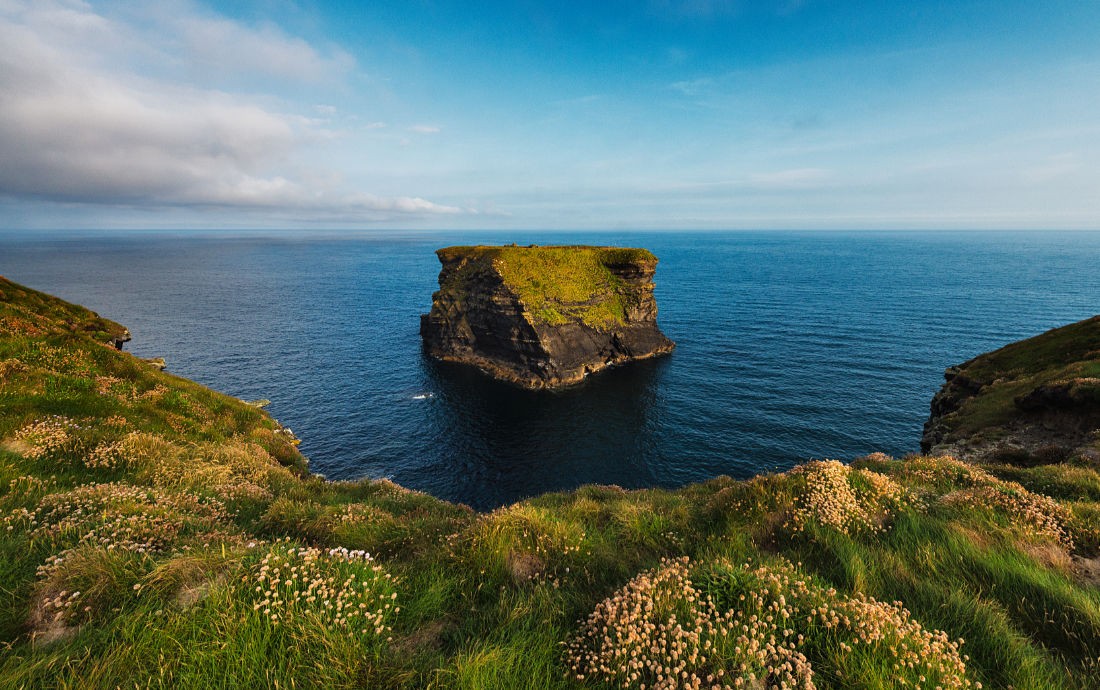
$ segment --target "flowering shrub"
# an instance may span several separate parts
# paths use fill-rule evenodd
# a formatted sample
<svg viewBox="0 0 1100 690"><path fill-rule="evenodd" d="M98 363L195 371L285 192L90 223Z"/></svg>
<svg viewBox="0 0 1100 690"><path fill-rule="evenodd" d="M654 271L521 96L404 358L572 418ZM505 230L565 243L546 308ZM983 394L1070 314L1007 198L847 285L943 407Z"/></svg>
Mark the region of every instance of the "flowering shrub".
<svg viewBox="0 0 1100 690"><path fill-rule="evenodd" d="M664 560L659 568L641 573L615 594L600 603L584 623L577 635L566 643L566 659L576 680L596 679L623 687L661 690L711 688L730 689L765 678L790 688L814 688L809 663L786 636L777 636L778 626L774 620L764 621L753 615L750 628L735 611L719 612L710 598L693 586L686 559Z"/></svg>
<svg viewBox="0 0 1100 690"><path fill-rule="evenodd" d="M920 456L895 464L891 473L908 486L919 499L913 502L924 511L936 507L962 510L962 514L979 513L993 516L1029 534L1051 539L1068 548L1074 547L1075 522L1070 510L1053 499L1027 489L1019 483L1002 480L982 468L949 456L928 457Z"/></svg>
<svg viewBox="0 0 1100 690"><path fill-rule="evenodd" d="M364 551L352 551L342 548L324 550L305 547L295 547L284 543L273 546L258 564L242 581L253 585L253 610L259 612L274 626L306 618L381 638L391 630L389 621L401 610L394 604L398 594L393 589L393 578Z"/></svg>
<svg viewBox="0 0 1100 690"><path fill-rule="evenodd" d="M991 483L949 493L940 500L942 505L994 513L1006 518L1012 524L1029 528L1027 532L1033 532L1055 541L1068 548L1073 548L1074 540L1066 526L1072 522L1072 514L1068 509L1049 497L1031 492L1019 484L994 479Z"/></svg>
<svg viewBox="0 0 1100 690"><path fill-rule="evenodd" d="M3 518L6 531L22 531L37 539L47 539L69 546L50 557L38 570L39 577L49 578L76 552L89 547L115 552L147 554L165 551L175 546L182 537L207 538L226 533L225 510L219 502L180 492L168 492L116 483L86 485L69 491L46 495L35 509L18 508Z"/></svg>
<svg viewBox="0 0 1100 690"><path fill-rule="evenodd" d="M78 452L83 446L84 442L80 433L88 428L67 417L55 415L39 420L20 429L13 436L14 448L24 456L33 459L54 458L61 454Z"/></svg>
<svg viewBox="0 0 1100 690"><path fill-rule="evenodd" d="M959 651L962 641L951 641L943 631L927 631L898 603L887 604L861 595L847 597L813 583L788 563L758 566L717 563L699 572L700 584L692 580L687 557L643 573L601 603L566 644L566 660L576 680L597 680L625 688L650 688L668 690L676 688L814 688L815 663L835 672L835 654L845 658L861 652L869 658L889 663L881 682L898 687L981 688L966 678L965 658Z"/></svg>
<svg viewBox="0 0 1100 690"><path fill-rule="evenodd" d="M927 491L941 494L959 487L967 487L996 482L996 478L986 471L972 464L958 460L952 456L940 456L936 457L920 456L898 464L896 472L901 478L909 480L906 484L915 483L924 485Z"/></svg>
<svg viewBox="0 0 1100 690"><path fill-rule="evenodd" d="M833 528L846 534L862 530L878 531L887 517L906 503L906 491L888 476L865 469L855 470L837 461L811 461L792 470L789 475L805 477L805 489L793 499L796 504L785 526L800 533L812 522Z"/></svg>

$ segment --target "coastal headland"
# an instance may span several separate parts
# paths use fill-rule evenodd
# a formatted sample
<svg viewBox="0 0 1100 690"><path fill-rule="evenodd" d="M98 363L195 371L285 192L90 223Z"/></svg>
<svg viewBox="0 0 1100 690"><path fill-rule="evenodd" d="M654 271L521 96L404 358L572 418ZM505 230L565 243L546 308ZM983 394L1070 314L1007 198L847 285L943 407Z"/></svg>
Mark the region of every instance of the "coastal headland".
<svg viewBox="0 0 1100 690"><path fill-rule="evenodd" d="M126 329L83 308L0 278L0 687L347 688L942 688L1095 689L1100 656L1100 443L1089 412L1096 362L1092 320L1038 336L959 367L972 394L940 393L931 426L945 430L926 454L896 459L877 453L849 462L822 460L740 481L725 476L671 490L592 486L542 495L483 514L382 480L329 482L311 474L292 434L258 406L211 390L116 349ZM968 452L967 438L1016 444L1008 430L1034 431L1042 428L1042 444L1024 453ZM958 456L937 451L946 442Z"/></svg>

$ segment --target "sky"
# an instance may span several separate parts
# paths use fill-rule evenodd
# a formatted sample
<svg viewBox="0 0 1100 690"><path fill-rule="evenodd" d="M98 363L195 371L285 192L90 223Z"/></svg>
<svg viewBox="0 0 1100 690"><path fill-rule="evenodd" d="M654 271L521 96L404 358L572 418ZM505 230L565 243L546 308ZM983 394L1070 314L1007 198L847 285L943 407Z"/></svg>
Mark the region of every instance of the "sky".
<svg viewBox="0 0 1100 690"><path fill-rule="evenodd" d="M77 0L0 0L0 230L111 228L546 229L1100 229L1100 3L1096 0L863 2L855 0L590 0L299 2L291 0L84 2Z"/></svg>

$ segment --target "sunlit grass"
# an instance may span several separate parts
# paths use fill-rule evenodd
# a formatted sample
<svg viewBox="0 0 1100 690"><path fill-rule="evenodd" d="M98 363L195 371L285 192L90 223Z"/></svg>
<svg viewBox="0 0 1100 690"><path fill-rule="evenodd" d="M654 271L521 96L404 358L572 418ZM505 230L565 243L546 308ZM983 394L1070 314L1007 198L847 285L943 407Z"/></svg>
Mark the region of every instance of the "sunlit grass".
<svg viewBox="0 0 1100 690"><path fill-rule="evenodd" d="M589 247L555 247L479 246L475 247L452 247L439 250L440 258L446 260L459 255L467 258L467 264L460 270L453 273L450 282L440 288L456 295L463 295L465 283L473 273L488 271L498 274L507 288L515 294L536 322L555 326L577 320L593 327L607 327L624 323L632 293L624 288L623 279L613 270L617 266L639 260L656 263L656 258L645 249Z"/></svg>
<svg viewBox="0 0 1100 690"><path fill-rule="evenodd" d="M1086 461L1022 467L970 464L950 457L866 458L851 466L830 460L744 481L721 478L675 490L590 487L542 496L483 515L383 481L327 482L309 475L292 439L262 411L146 365L99 342L104 330L72 332L72 324L99 323L78 308L4 285L20 302L0 307L0 584L0 687L388 688L761 687L785 678L791 687L843 688L940 687L1093 688L1100 671L1100 586L1086 567L1100 552L1100 472Z"/></svg>

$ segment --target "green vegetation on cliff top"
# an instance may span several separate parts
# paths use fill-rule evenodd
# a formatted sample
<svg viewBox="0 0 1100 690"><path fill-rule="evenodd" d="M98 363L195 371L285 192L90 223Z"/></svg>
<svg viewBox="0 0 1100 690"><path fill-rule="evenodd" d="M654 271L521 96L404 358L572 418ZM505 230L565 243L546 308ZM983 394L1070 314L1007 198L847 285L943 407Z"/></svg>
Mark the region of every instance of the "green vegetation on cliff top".
<svg viewBox="0 0 1100 690"><path fill-rule="evenodd" d="M500 275L505 285L513 291L536 322L555 325L578 321L595 328L605 328L624 323L629 304L634 297L633 293L615 273L611 267L640 262L656 264L657 258L648 250L635 248L579 246L483 246L456 246L437 250L441 260L449 262L463 258L469 262L444 289L459 291L472 272L485 268L487 262Z"/></svg>
<svg viewBox="0 0 1100 690"><path fill-rule="evenodd" d="M722 477L673 491L591 487L541 496L482 515L382 481L328 482L307 474L292 437L262 410L163 372L100 343L99 330L85 331L91 312L0 281L0 688L224 687L453 688L767 687L868 688L1096 688L1100 662L1100 472L1082 460L1030 468L969 464L950 458L869 456L849 466L827 460L741 482Z"/></svg>
<svg viewBox="0 0 1100 690"><path fill-rule="evenodd" d="M965 400L957 411L945 417L943 421L949 431L947 442L980 435L993 441L1022 415L1016 400L1043 386L1065 386L1078 401L1091 398L1100 412L1100 315L1010 344L995 351L980 355L956 368L957 375L974 387L980 387L976 395Z"/></svg>

